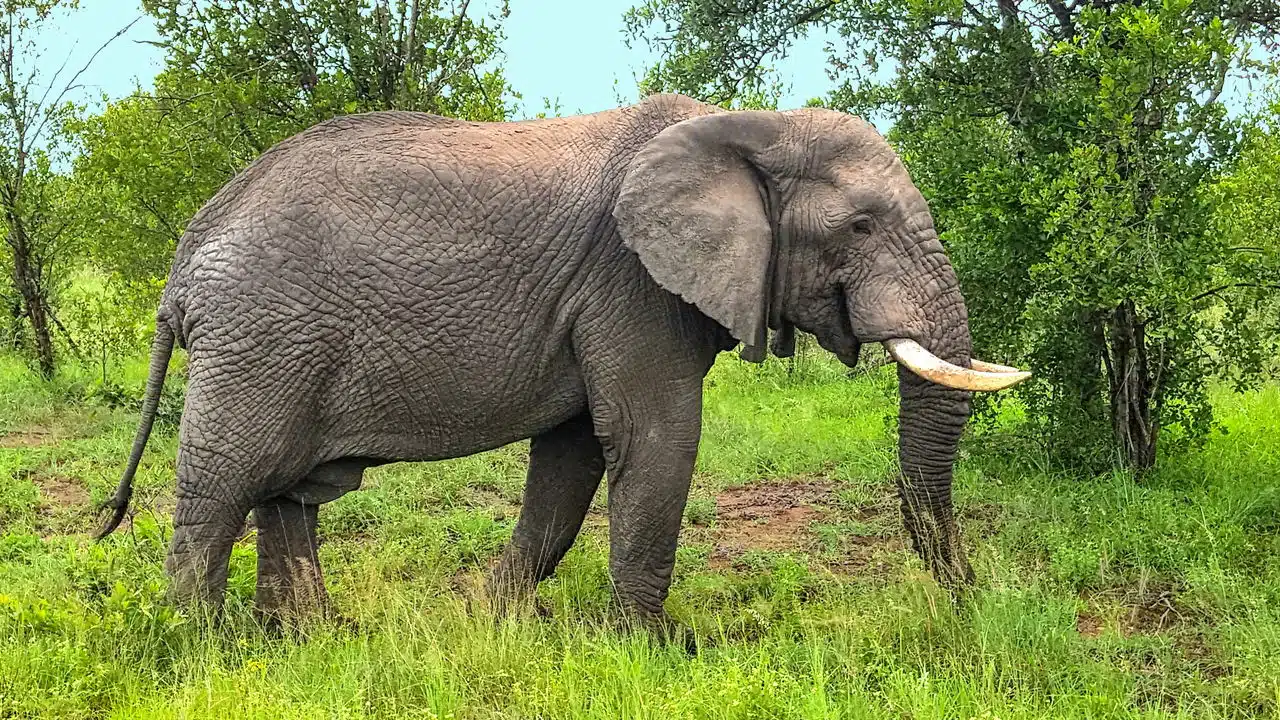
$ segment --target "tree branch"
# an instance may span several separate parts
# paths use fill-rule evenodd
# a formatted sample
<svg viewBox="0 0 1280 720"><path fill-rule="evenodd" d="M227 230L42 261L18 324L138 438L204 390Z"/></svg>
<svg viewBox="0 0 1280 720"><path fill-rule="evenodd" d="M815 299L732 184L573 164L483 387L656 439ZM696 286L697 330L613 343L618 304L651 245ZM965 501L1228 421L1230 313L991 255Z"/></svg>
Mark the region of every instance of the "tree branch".
<svg viewBox="0 0 1280 720"><path fill-rule="evenodd" d="M1060 32L1058 35L1058 40L1071 40L1075 35L1075 28L1072 13L1076 6L1075 2L1070 9L1060 0L1047 0L1048 3L1057 21Z"/></svg>
<svg viewBox="0 0 1280 720"><path fill-rule="evenodd" d="M54 100L46 107L51 108L58 106L69 92L78 86L77 82L83 73L87 71L101 52L113 42L131 29L143 16L139 16L120 29L97 48L83 66L75 74ZM46 110L40 123L30 135L29 139L33 142L40 136L45 126L54 113Z"/></svg>
<svg viewBox="0 0 1280 720"><path fill-rule="evenodd" d="M428 95L434 101L443 87L451 69L442 59L451 51L465 21L469 6L471 0L463 0L461 7L458 12L445 42L433 50L433 58L438 66L437 78L428 86ZM415 11L417 6L415 2Z"/></svg>
<svg viewBox="0 0 1280 720"><path fill-rule="evenodd" d="M1253 288L1280 289L1280 285L1265 283L1232 283L1223 285L1201 293L1189 299L1187 303L1194 303L1198 301L1218 294L1229 289L1242 288Z"/></svg>
<svg viewBox="0 0 1280 720"><path fill-rule="evenodd" d="M84 356L70 333L57 316L52 307L46 305L46 312L48 316L52 321L54 325L61 333L64 337L67 343L69 348L78 360L84 361Z"/></svg>
<svg viewBox="0 0 1280 720"><path fill-rule="evenodd" d="M715 104L728 103L738 96L741 84L759 68L765 57L777 51L784 41L803 26L816 21L828 12L841 4L844 0L831 0L823 4L812 7L785 22L772 38L761 43L754 58L740 68L741 72L736 75L730 74L721 85L722 94L710 99ZM758 3L749 12L760 10Z"/></svg>

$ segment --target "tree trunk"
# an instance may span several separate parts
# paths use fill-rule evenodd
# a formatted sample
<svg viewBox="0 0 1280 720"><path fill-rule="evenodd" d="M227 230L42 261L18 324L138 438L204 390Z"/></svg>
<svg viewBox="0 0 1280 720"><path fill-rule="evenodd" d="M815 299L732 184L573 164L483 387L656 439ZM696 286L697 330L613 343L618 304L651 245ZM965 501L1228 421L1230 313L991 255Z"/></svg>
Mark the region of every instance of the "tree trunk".
<svg viewBox="0 0 1280 720"><path fill-rule="evenodd" d="M23 308L32 330L35 343L36 357L41 375L47 380L53 377L55 370L55 364L46 304L38 277L35 277L31 265L28 248L23 245L20 252L15 247L14 258L15 283L23 299Z"/></svg>
<svg viewBox="0 0 1280 720"><path fill-rule="evenodd" d="M14 286L22 298L22 309L30 325L35 343L36 357L41 375L47 380L53 377L55 370L55 362L47 309L47 302L39 274L38 267L33 261L30 243L23 222L10 202L11 207L7 208L8 241L13 257Z"/></svg>
<svg viewBox="0 0 1280 720"><path fill-rule="evenodd" d="M1106 417L1107 411L1102 403L1103 391L1103 380L1099 372L1099 365L1104 362L1108 351L1106 331L1108 313L1089 310L1080 312L1078 316L1079 325L1085 341L1077 358L1073 371L1080 380L1079 387L1079 398L1080 408L1089 422L1100 422Z"/></svg>
<svg viewBox="0 0 1280 720"><path fill-rule="evenodd" d="M1152 412L1152 398L1157 388L1152 379L1146 346L1145 325L1138 319L1133 300L1124 300L1112 313L1108 325L1108 351L1105 356L1110 390L1111 417L1113 431L1124 465L1140 474L1154 466L1159 428L1157 419Z"/></svg>

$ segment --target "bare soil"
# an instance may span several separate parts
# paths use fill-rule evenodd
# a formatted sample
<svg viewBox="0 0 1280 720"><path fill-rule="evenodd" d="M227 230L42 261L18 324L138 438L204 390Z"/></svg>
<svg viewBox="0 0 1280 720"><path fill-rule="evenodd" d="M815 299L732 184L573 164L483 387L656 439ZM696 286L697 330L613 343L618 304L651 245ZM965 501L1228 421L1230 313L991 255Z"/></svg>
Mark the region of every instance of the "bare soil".
<svg viewBox="0 0 1280 720"><path fill-rule="evenodd" d="M1121 620L1121 626L1126 635L1141 634L1155 634L1171 628L1181 622L1184 613L1175 605L1175 596L1173 588L1166 586L1148 587L1129 603L1127 612Z"/></svg>
<svg viewBox="0 0 1280 720"><path fill-rule="evenodd" d="M37 521L37 531L44 537L73 533L82 529L83 520L91 512L89 492L83 484L72 478L54 473L40 472L30 476L38 490L39 498L36 509Z"/></svg>
<svg viewBox="0 0 1280 720"><path fill-rule="evenodd" d="M0 448L11 449L37 447L55 442L58 438L52 430L41 427L32 427L0 434Z"/></svg>
<svg viewBox="0 0 1280 720"><path fill-rule="evenodd" d="M724 569L738 564L749 554L758 552L799 553L806 555L810 564L836 572L859 573L885 571L895 564L894 553L905 548L893 511L896 506L891 494L869 505L852 508L835 496L836 485L828 480L810 479L758 483L724 490L715 497L716 519L705 535L712 547L708 560L711 569ZM825 524L837 528L824 539L817 530Z"/></svg>
<svg viewBox="0 0 1280 720"><path fill-rule="evenodd" d="M1095 608L1119 605L1121 609L1117 618L1120 632L1125 638L1137 635L1155 635L1174 629L1184 621L1185 612L1176 603L1176 589L1166 584L1139 585L1117 588L1099 593L1085 593L1082 598L1090 609L1078 613L1077 629L1083 636L1094 637L1100 635L1106 623Z"/></svg>
<svg viewBox="0 0 1280 720"><path fill-rule="evenodd" d="M829 482L794 482L785 484L763 483L734 488L721 492L716 499L716 517L713 549L710 559L711 567L726 567L735 559L751 551L781 552L802 550L812 543L811 525L829 515L833 488Z"/></svg>
<svg viewBox="0 0 1280 720"><path fill-rule="evenodd" d="M1094 638L1100 636L1105 626L1104 620L1086 612L1078 613L1076 624L1076 628L1079 633L1085 637Z"/></svg>
<svg viewBox="0 0 1280 720"><path fill-rule="evenodd" d="M79 510L86 508L89 504L90 497L87 489L84 485L69 477L58 475L39 475L36 480L43 505L64 509Z"/></svg>

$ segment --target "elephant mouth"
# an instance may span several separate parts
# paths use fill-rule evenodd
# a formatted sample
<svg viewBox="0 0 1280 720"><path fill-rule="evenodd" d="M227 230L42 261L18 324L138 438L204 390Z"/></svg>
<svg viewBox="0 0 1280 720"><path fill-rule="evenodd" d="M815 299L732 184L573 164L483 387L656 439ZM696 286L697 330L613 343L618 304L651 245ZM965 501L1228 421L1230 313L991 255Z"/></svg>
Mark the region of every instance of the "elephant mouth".
<svg viewBox="0 0 1280 720"><path fill-rule="evenodd" d="M890 327L899 323L883 322L871 324L855 322L849 295L842 288L837 300L842 321L842 337L835 347L828 348L846 365L852 367L856 364L861 344L865 342L880 342L895 362L925 380L948 388L978 392L993 392L1010 388L1030 378L1032 373L1015 368L971 358L967 369L938 357L914 340L896 334Z"/></svg>

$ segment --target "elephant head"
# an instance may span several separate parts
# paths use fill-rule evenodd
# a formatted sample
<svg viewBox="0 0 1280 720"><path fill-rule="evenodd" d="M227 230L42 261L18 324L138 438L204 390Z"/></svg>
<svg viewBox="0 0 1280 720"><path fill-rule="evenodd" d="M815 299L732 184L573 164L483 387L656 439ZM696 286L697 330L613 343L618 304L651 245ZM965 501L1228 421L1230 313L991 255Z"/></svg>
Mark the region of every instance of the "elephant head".
<svg viewBox="0 0 1280 720"><path fill-rule="evenodd" d="M899 430L899 489L905 523L917 552L940 581L952 587L972 581L972 571L960 542L951 502L953 464L959 439L970 414L970 392L1000 390L1023 380L1030 374L972 359L966 309L954 271L940 242L926 202L892 148L868 123L846 114L818 108L785 112L720 111L674 123L645 144L631 162L613 212L621 238L661 286L685 299L745 343L744 358L761 361L769 327L784 339L774 347L785 355L792 326L813 334L821 345L852 367L863 343L881 342L897 362L900 387Z"/></svg>

